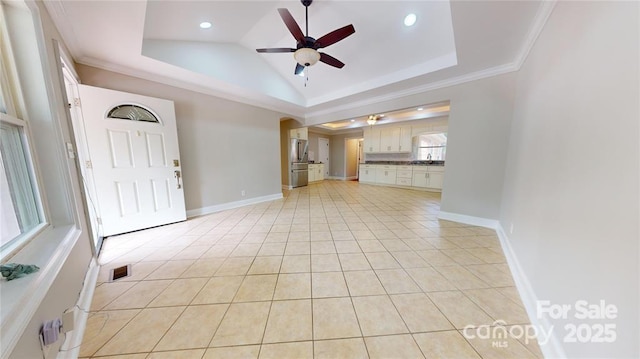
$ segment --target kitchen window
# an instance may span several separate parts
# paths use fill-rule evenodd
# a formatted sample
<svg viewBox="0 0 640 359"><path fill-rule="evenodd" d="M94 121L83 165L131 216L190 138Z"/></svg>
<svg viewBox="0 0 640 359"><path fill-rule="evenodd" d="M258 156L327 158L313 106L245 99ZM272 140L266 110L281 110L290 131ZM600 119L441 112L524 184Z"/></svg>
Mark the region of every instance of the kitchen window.
<svg viewBox="0 0 640 359"><path fill-rule="evenodd" d="M433 134L424 134L417 137L416 161L444 161L446 154L447 133L435 133Z"/></svg>

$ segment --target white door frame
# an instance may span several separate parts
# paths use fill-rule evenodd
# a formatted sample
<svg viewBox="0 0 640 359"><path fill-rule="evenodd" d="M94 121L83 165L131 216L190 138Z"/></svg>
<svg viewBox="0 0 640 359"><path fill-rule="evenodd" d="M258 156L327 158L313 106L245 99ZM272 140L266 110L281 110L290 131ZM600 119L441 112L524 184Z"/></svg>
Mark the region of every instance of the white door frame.
<svg viewBox="0 0 640 359"><path fill-rule="evenodd" d="M91 243L91 248L94 256L97 257L101 248L103 239L101 227L98 218L100 217L99 208L97 204L97 194L93 175L90 164L88 146L84 126L81 115L77 112L80 111L78 89L77 87L80 82L78 76L70 65L63 52L59 50L62 78L64 99L67 101L72 130L78 159L79 175L82 181L81 187L83 200L85 208L85 215L87 218Z"/></svg>

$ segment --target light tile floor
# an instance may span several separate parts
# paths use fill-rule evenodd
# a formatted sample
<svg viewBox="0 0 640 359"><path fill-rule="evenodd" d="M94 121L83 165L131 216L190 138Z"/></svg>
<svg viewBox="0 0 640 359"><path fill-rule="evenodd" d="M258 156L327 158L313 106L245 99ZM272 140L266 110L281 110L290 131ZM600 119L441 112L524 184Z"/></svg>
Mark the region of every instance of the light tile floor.
<svg viewBox="0 0 640 359"><path fill-rule="evenodd" d="M495 232L487 229L437 220L441 196L436 193L363 185L353 182L325 181L287 192L285 199L221 212L158 228L107 238L100 258L101 268L80 353L81 357L156 358L447 358L542 358L537 343L512 336L501 340L464 338L465 325L503 325L508 328L529 323ZM132 276L108 283L111 268L132 263Z"/></svg>

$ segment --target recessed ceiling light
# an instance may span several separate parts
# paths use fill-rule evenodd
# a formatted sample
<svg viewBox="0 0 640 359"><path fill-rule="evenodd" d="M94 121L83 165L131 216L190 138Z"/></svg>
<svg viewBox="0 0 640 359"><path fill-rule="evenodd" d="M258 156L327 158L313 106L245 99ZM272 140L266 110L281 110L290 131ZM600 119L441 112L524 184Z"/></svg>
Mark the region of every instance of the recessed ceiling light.
<svg viewBox="0 0 640 359"><path fill-rule="evenodd" d="M351 119L350 122L355 122L355 119Z"/></svg>
<svg viewBox="0 0 640 359"><path fill-rule="evenodd" d="M404 18L404 25L408 27L414 25L417 19L417 17L415 14L411 13Z"/></svg>
<svg viewBox="0 0 640 359"><path fill-rule="evenodd" d="M199 26L200 26L200 28L204 29L208 29L212 27L212 24L209 22L204 21L206 22L201 22Z"/></svg>
<svg viewBox="0 0 640 359"><path fill-rule="evenodd" d="M385 114L380 114L379 117L385 117Z"/></svg>
<svg viewBox="0 0 640 359"><path fill-rule="evenodd" d="M420 107L416 109L419 111L421 111L425 109L421 107Z"/></svg>

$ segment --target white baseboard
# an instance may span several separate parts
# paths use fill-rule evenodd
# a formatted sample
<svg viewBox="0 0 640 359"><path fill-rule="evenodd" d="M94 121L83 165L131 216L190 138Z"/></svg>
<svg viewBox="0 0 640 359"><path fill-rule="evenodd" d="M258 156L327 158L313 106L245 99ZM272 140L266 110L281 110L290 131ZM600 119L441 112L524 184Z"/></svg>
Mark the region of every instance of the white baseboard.
<svg viewBox="0 0 640 359"><path fill-rule="evenodd" d="M333 180L338 180L345 181L346 179L345 177L335 176L329 176L324 179Z"/></svg>
<svg viewBox="0 0 640 359"><path fill-rule="evenodd" d="M293 189L293 187L289 185L282 185L282 189L285 190L289 190Z"/></svg>
<svg viewBox="0 0 640 359"><path fill-rule="evenodd" d="M452 221L461 223L493 229L497 229L499 223L497 220L479 217L471 216L448 212L440 211L438 218L444 220Z"/></svg>
<svg viewBox="0 0 640 359"><path fill-rule="evenodd" d="M524 306L532 325L537 328L542 328L546 334L552 329L552 325L546 316L541 318L537 314L537 305L538 299L513 250L507 235L499 222L496 228L496 230L510 270ZM539 346L545 358L567 358L561 343L555 330L546 344Z"/></svg>
<svg viewBox="0 0 640 359"><path fill-rule="evenodd" d="M244 200L226 203L218 205L211 206L195 209L187 210L187 217L189 218L197 216L204 215L221 211L240 207L253 204L275 200L284 198L282 193L275 194L264 196L252 198Z"/></svg>
<svg viewBox="0 0 640 359"><path fill-rule="evenodd" d="M73 330L67 333L64 341L57 356L57 359L78 358L84 332L86 328L89 310L93 296L100 268L95 258L92 258L86 274L82 289L77 304Z"/></svg>

